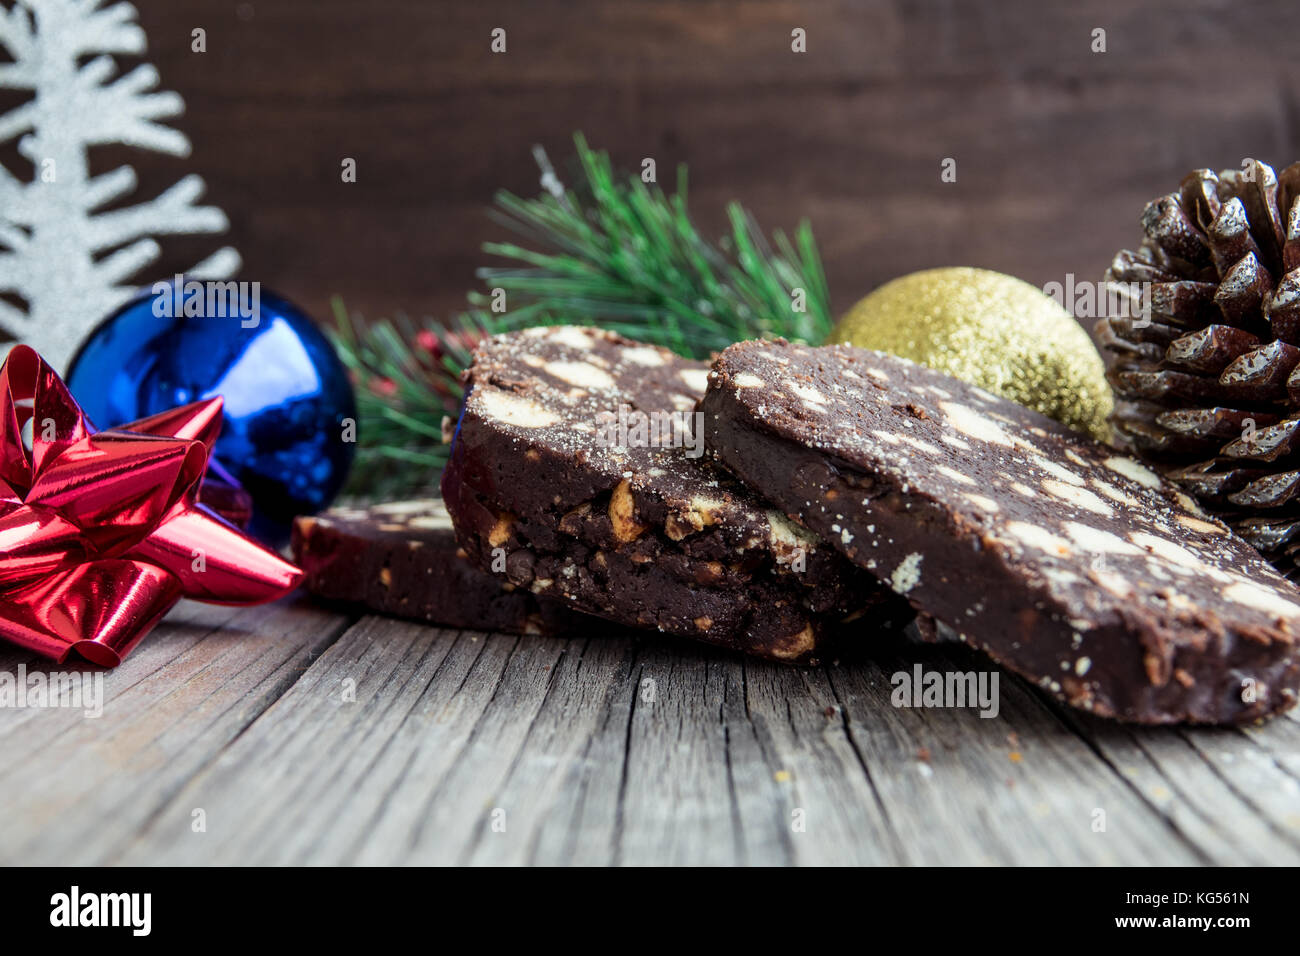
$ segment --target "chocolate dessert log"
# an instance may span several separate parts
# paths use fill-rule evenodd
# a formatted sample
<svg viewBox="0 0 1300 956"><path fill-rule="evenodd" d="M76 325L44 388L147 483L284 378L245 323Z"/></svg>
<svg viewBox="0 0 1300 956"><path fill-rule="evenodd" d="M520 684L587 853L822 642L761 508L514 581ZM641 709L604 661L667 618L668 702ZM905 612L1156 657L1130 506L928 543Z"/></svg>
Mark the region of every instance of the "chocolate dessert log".
<svg viewBox="0 0 1300 956"><path fill-rule="evenodd" d="M441 488L463 546L480 568L502 567L509 581L538 595L563 598L577 609L629 626L654 629L784 661L813 662L826 656L845 619L860 619L852 635L869 639L873 628L908 611L887 589L703 457L692 414L706 383L707 366L606 332L576 327L551 327L498 336L481 345L465 378L469 390Z"/></svg>
<svg viewBox="0 0 1300 956"><path fill-rule="evenodd" d="M435 498L389 503L362 509L337 508L315 517L299 517L293 525L292 548L296 563L305 571L304 588L320 598L359 606L383 614L457 628L515 633L558 633L600 623L576 613L560 602L540 600L527 589L517 589L502 577L471 566L457 542L450 519L441 500Z"/></svg>
<svg viewBox="0 0 1300 956"><path fill-rule="evenodd" d="M842 346L811 348L776 342L746 342L727 349L715 363L702 409L708 448L737 475L912 602L1000 662L1073 705L1096 713L1142 723L1242 723L1294 705L1300 673L1295 634L1300 626L1300 594L1251 548L1174 487L1141 465L1026 408L939 373L888 355Z"/></svg>

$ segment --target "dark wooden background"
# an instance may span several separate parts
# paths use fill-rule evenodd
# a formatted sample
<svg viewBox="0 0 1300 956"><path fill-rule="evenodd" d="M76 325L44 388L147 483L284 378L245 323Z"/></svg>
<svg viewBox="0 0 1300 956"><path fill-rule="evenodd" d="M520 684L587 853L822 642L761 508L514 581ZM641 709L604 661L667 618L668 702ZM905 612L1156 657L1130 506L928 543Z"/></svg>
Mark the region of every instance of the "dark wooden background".
<svg viewBox="0 0 1300 956"><path fill-rule="evenodd" d="M207 177L210 199L227 210L248 277L278 288L323 316L334 292L361 313L450 313L473 285L481 241L502 235L484 213L496 188L536 193L535 142L566 158L574 129L630 167L652 155L664 181L682 160L691 165L693 210L711 235L721 230L723 204L741 199L768 229L813 220L838 310L894 275L926 267L961 263L1007 271L1040 285L1070 273L1095 279L1117 248L1136 240L1141 206L1196 166L1235 166L1250 155L1281 166L1300 157L1297 147L1300 3L1209 0L1039 2L696 0L525 0L440 3L417 0L135 0L165 87L182 93L189 111L178 123L194 140L188 161L124 151L154 191L191 169ZM490 30L507 29L508 53L489 52ZM358 183L340 182L341 158L357 159ZM793 27L807 30L807 54L789 50ZM957 183L940 182L940 162L957 159ZM194 27L207 30L207 53L189 51ZM1107 53L1091 53L1092 29L1106 29Z"/></svg>

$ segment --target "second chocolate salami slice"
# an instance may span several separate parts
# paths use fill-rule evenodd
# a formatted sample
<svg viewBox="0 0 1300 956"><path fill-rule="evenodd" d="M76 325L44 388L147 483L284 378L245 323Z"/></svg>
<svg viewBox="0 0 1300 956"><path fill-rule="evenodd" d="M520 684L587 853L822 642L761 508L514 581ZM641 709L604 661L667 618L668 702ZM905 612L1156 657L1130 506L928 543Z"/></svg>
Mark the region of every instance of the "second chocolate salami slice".
<svg viewBox="0 0 1300 956"><path fill-rule="evenodd" d="M702 410L708 447L734 473L908 599L999 661L1074 705L1104 715L1147 723L1248 721L1294 705L1300 680L1300 594L1253 550L1171 485L1131 459L1007 400L899 358L844 346L810 348L779 342L746 342L727 349L714 365Z"/></svg>
<svg viewBox="0 0 1300 956"><path fill-rule="evenodd" d="M693 412L706 384L707 366L605 332L573 327L532 329L491 339L479 347L466 377L469 390L441 488L461 542L474 563L539 596L563 599L577 609L634 627L651 628L781 660L807 662L823 658L843 619L865 616L856 633L869 637L873 625L907 607L872 578L704 457Z"/></svg>

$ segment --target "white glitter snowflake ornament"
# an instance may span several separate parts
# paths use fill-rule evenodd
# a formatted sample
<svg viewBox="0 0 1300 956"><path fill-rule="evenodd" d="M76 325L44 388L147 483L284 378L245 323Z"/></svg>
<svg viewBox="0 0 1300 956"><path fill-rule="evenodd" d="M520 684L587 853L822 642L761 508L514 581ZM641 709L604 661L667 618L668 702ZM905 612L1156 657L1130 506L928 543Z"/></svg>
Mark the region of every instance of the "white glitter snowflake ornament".
<svg viewBox="0 0 1300 956"><path fill-rule="evenodd" d="M184 106L179 94L155 91L160 79L154 66L142 64L119 77L113 55L141 56L147 40L131 4L98 0L20 0L0 7L0 43L13 62L0 62L0 87L31 92L31 98L0 117L0 145L16 140L19 154L32 165L30 181L24 181L0 165L0 297L0 337L30 344L62 372L91 328L135 293L140 276L161 254L153 235L223 233L229 224L220 208L195 205L205 187L200 177L189 175L152 200L102 211L132 193L138 184L134 170L126 165L96 177L89 174L88 150L96 145L119 144L175 156L189 155L189 139L159 122L182 114ZM192 276L227 279L241 267L236 251L224 247L189 271ZM11 343L1 343L1 359Z"/></svg>

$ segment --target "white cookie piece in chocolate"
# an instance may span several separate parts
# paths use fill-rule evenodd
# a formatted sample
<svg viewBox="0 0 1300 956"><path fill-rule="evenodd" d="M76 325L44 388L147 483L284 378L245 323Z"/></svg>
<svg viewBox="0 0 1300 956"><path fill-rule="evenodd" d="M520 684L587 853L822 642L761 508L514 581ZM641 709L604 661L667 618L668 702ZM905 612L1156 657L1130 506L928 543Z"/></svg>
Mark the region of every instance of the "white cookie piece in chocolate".
<svg viewBox="0 0 1300 956"><path fill-rule="evenodd" d="M917 610L931 614L1001 662L1077 707L1136 722L1243 722L1292 706L1300 683L1300 594L1250 547L1145 466L1027 409L940 373L888 355L842 346L811 348L780 342L748 342L728 348L717 360L702 408L709 450L738 476L905 595Z"/></svg>

